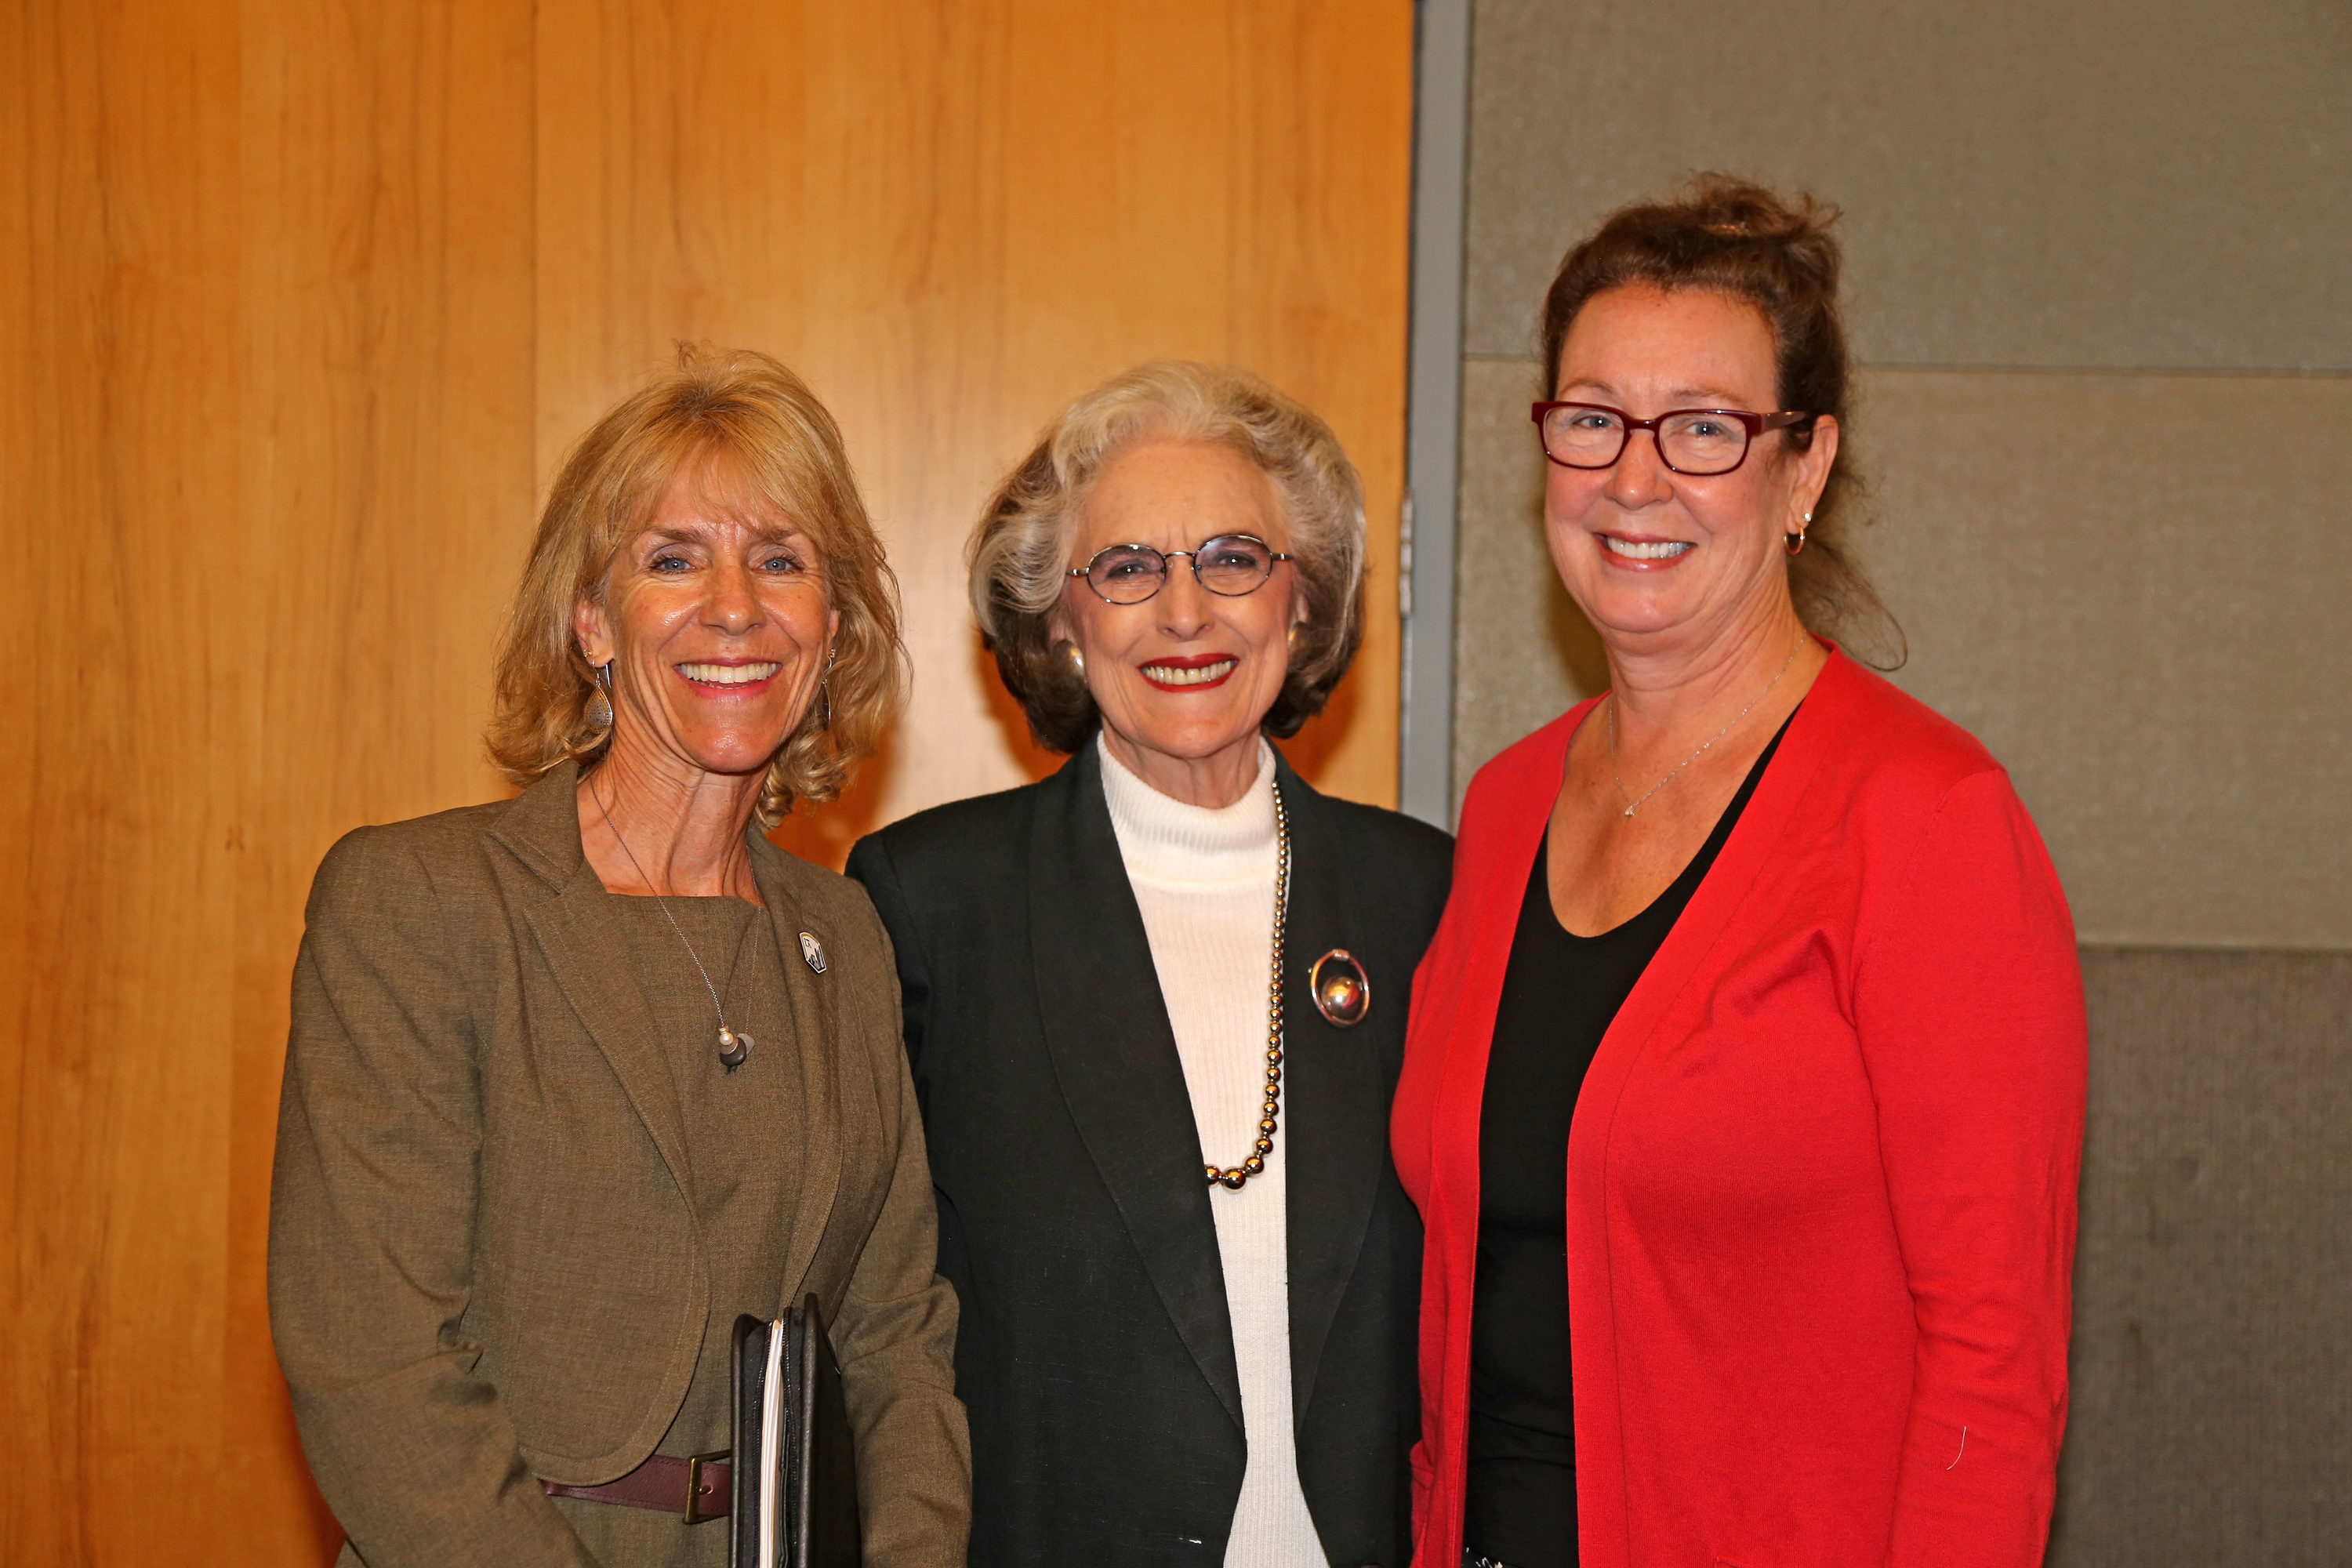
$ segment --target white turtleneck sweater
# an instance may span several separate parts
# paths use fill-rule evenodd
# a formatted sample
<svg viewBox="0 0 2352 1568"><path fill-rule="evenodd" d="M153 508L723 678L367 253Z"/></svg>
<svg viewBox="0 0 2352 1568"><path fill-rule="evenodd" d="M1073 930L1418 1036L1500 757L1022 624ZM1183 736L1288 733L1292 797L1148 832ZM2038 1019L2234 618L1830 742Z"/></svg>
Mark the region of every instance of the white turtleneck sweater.
<svg viewBox="0 0 2352 1568"><path fill-rule="evenodd" d="M1183 1068L1204 1163L1236 1166L1250 1155L1261 1120L1276 859L1273 750L1261 741L1258 777L1240 801L1224 808L1200 808L1162 795L1125 768L1098 741L1106 795L1122 858L1143 919L1160 989ZM1287 1300L1286 1147L1280 1131L1265 1171L1236 1193L1216 1185L1209 1193L1226 1289L1243 1405L1247 1461L1225 1555L1225 1568L1328 1568L1298 1479L1293 1419ZM1286 1125L1294 1109L1286 1081L1281 1121Z"/></svg>

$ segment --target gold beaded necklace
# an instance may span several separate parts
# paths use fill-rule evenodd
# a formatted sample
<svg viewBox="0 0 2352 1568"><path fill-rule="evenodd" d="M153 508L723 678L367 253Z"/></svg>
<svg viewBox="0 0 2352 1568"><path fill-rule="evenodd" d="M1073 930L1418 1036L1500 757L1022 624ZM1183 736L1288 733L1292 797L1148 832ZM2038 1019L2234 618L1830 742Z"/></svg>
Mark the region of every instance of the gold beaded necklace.
<svg viewBox="0 0 2352 1568"><path fill-rule="evenodd" d="M1262 1174L1273 1149L1280 1100L1284 1035L1283 1017L1284 943L1290 858L1286 810L1278 784L1272 785L1277 841L1277 869L1273 925L1265 1079L1265 1098L1252 1154L1235 1168L1223 1169L1212 1163L1204 1165L1205 1181L1238 1192L1252 1176Z"/></svg>

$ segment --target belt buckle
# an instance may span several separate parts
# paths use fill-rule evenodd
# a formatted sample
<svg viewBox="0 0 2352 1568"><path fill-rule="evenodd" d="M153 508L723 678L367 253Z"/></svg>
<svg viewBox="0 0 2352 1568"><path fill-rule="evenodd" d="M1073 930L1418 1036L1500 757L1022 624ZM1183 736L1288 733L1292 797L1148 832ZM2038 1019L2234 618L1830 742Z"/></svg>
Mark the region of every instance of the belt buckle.
<svg viewBox="0 0 2352 1568"><path fill-rule="evenodd" d="M718 1513L702 1513L698 1511L702 1497L712 1489L705 1486L701 1476L704 1464L729 1459L731 1448L688 1457L685 1508L681 1517L683 1525L689 1526L724 1517Z"/></svg>

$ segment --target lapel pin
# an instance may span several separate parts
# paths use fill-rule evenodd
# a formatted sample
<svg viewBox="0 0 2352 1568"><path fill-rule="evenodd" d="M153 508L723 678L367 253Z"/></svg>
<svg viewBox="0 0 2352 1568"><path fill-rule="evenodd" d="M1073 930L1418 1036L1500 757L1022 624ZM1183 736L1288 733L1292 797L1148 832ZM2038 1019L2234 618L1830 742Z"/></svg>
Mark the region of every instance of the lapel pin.
<svg viewBox="0 0 2352 1568"><path fill-rule="evenodd" d="M826 963L821 944L812 933L806 931L798 932L801 950L809 969L821 975L826 972Z"/></svg>
<svg viewBox="0 0 2352 1568"><path fill-rule="evenodd" d="M1361 963L1346 950L1336 948L1317 960L1310 973L1310 990L1316 1008L1328 1022L1338 1027L1352 1027L1367 1016L1370 996L1369 978Z"/></svg>

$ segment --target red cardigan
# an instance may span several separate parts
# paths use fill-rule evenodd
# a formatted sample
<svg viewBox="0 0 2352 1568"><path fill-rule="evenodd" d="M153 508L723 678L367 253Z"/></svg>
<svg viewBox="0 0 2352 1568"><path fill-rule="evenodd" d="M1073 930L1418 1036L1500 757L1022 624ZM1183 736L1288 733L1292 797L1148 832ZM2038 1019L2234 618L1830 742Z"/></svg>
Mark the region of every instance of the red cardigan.
<svg viewBox="0 0 2352 1568"><path fill-rule="evenodd" d="M2041 1561L2066 1406L2071 1258L2085 1074L2085 1029L2071 917L2043 847L2003 771L1969 735L1833 650L1717 861L1603 1037L1574 1110L1565 1176L1580 1546L1585 1568L1829 1568L1869 1564L2032 1565ZM1391 1129L1395 1163L1427 1226L1421 1322L1422 1438L1412 1456L1418 1568L1457 1568L1462 1548L1481 1102L1486 1057L1518 909L1586 702L1483 768L1466 797L1450 905L1414 984L1408 1050Z"/></svg>

